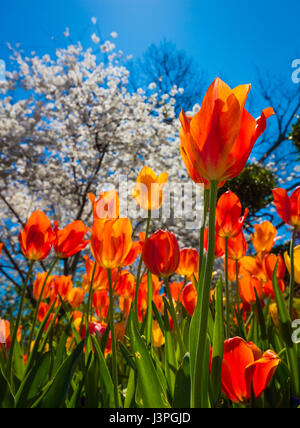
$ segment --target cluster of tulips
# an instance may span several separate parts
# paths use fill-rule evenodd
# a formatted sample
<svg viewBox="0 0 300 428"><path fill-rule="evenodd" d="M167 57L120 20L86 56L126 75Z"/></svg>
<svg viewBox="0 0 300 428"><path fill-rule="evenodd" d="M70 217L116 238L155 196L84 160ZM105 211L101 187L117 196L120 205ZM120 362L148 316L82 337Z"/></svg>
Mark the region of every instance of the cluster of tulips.
<svg viewBox="0 0 300 428"><path fill-rule="evenodd" d="M243 210L238 196L229 190L218 199L218 190L225 182L240 174L248 159L255 142L266 128L267 118L274 114L272 108L265 109L256 121L244 108L250 85L242 85L232 90L217 77L208 89L199 112L192 119L181 112L180 149L182 158L193 182L204 184L204 224L200 226L199 248L180 248L176 237L170 230L159 230L151 234L151 212L160 208L163 202L163 188L168 180L168 173L158 175L149 167L142 168L132 194L139 206L148 213L146 229L134 242L130 219L120 217L117 191L103 192L98 199L89 193L93 211L93 223L91 229L78 220L61 229L41 211L33 212L19 236L21 250L30 263L15 319L4 321L5 339L0 352L0 395L3 407L182 407L264 407L297 405L300 397L299 346L292 341L292 321L297 315L294 305L294 284L299 281L300 253L296 241L300 226L300 186L289 197L285 189L273 189L274 202L279 216L292 230L290 252L282 256L271 253L278 232L268 220L255 225L251 239L255 254L247 255L248 246L242 227L249 210ZM58 262L74 256L84 250L85 271L80 285L73 286L72 276L52 275ZM35 263L46 259L52 250L55 254L54 260L47 272L38 273L33 281L32 293L35 304L24 329L23 320L28 285ZM214 279L214 260L223 257L225 275ZM289 272L289 285L285 284Z"/></svg>

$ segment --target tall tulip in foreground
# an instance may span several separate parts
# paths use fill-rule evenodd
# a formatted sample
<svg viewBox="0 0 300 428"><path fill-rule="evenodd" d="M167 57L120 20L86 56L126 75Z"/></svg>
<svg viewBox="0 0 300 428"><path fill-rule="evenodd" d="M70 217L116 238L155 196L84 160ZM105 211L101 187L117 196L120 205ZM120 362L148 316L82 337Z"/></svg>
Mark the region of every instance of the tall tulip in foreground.
<svg viewBox="0 0 300 428"><path fill-rule="evenodd" d="M248 159L256 141L266 128L266 119L275 113L272 108L265 109L256 121L245 109L245 105L250 89L250 85L242 85L232 89L217 77L208 89L199 112L191 118L187 117L182 110L180 117L182 128L180 132L180 136L184 149L185 156L189 159L198 176L202 177L210 182L208 249L202 290L200 314L200 325L197 334L198 338L196 347L195 366L192 375L192 395L191 402L193 407L203 406L203 393L201 385L205 370L204 363L204 353L207 329L210 286L213 268L215 240L215 222L217 191L221 181L232 179L241 173Z"/></svg>

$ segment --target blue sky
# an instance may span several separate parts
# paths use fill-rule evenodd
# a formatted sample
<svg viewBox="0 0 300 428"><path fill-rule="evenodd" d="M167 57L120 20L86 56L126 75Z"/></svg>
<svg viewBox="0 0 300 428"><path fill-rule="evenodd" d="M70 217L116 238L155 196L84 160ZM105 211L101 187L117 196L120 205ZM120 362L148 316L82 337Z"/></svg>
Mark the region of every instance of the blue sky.
<svg viewBox="0 0 300 428"><path fill-rule="evenodd" d="M165 37L192 56L205 72L209 81L213 80L217 74L232 86L253 81L256 75L255 69L256 65L262 73L268 72L279 75L290 82L292 60L300 57L299 30L300 0L289 0L285 2L277 0L247 0L243 1L237 0L108 0L11 0L6 2L2 1L0 19L0 58L7 59L6 42L14 43L19 42L27 49L45 53L56 47L65 45L66 41L63 35L65 28L69 27L74 42L85 37L88 26L92 31L91 16L97 17L103 37L108 36L112 30L118 32L117 47L128 53L138 57L152 42L157 42Z"/></svg>

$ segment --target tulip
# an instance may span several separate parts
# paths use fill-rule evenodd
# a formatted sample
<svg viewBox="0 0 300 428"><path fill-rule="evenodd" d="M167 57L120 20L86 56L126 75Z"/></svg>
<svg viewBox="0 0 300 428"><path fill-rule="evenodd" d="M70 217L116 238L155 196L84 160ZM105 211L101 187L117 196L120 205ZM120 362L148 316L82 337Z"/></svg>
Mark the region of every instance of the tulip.
<svg viewBox="0 0 300 428"><path fill-rule="evenodd" d="M0 254L1 256L2 249L4 245L4 244L0 242Z"/></svg>
<svg viewBox="0 0 300 428"><path fill-rule="evenodd" d="M193 165L197 175L211 181L220 181L232 179L241 173L256 141L266 128L266 119L275 113L272 108L265 109L262 113L261 117L256 120L248 113L244 107L251 85L242 85L232 90L220 79L216 78L209 88L204 98L200 111L190 119L181 111L180 118L182 129L180 136L186 157Z"/></svg>
<svg viewBox="0 0 300 428"><path fill-rule="evenodd" d="M54 238L54 233L52 229L50 221L46 215L41 211L38 210L32 213L23 229L19 234L19 242L23 253L26 258L33 261L39 261L45 259L49 254L51 250L53 244Z"/></svg>
<svg viewBox="0 0 300 428"><path fill-rule="evenodd" d="M243 231L240 232L240 233L233 238L229 239L228 240L228 258L232 260L237 261L243 258L246 254L248 245L245 239ZM224 239L222 245L225 252L225 241Z"/></svg>
<svg viewBox="0 0 300 428"><path fill-rule="evenodd" d="M138 205L143 209L147 211L156 210L160 208L162 204L163 198L162 190L168 180L168 174L165 172L157 176L155 172L149 167L144 167L141 171L137 178L136 185L132 191L132 195L135 199Z"/></svg>
<svg viewBox="0 0 300 428"><path fill-rule="evenodd" d="M165 338L160 328L158 321L154 320L153 321L152 325L153 339L153 346L155 347L159 347L163 346L165 342Z"/></svg>
<svg viewBox="0 0 300 428"><path fill-rule="evenodd" d="M91 230L91 246L94 257L98 265L106 269L114 269L122 266L132 246L132 227L128 218L119 218L115 219L101 220L102 219L95 220Z"/></svg>
<svg viewBox="0 0 300 428"><path fill-rule="evenodd" d="M98 265L93 261L86 255L84 256L86 273L82 279L82 285L85 292L89 291L92 280L93 279L93 291L106 290L108 289L108 274L106 269ZM117 269L111 270L113 282L117 281L118 275Z"/></svg>
<svg viewBox="0 0 300 428"><path fill-rule="evenodd" d="M276 256L275 254L270 254L265 256L262 262L263 269L265 273L267 279L264 285L264 290L265 294L275 300L275 296L273 286L273 273L275 268L277 262L277 272L276 276L278 281L278 285L281 292L284 292L285 286L283 279L285 275L286 270L284 262L280 255Z"/></svg>
<svg viewBox="0 0 300 428"><path fill-rule="evenodd" d="M107 316L109 305L109 298L107 290L98 290L93 293L92 302L94 308L100 320L105 320Z"/></svg>
<svg viewBox="0 0 300 428"><path fill-rule="evenodd" d="M241 202L237 196L231 191L228 191L219 198L216 209L216 217L217 227L216 229L219 236L223 238L233 238L241 233L244 221L248 213L248 209L246 208L243 216L241 216L242 210Z"/></svg>
<svg viewBox="0 0 300 428"><path fill-rule="evenodd" d="M246 404L250 402L251 398L251 387L257 400L269 384L277 368L280 363L280 359L276 353L270 350L266 351L260 358L255 359L262 354L257 351L257 347L247 343L246 341L239 337L235 337L225 341L224 346L224 354L222 368L222 392L232 401L239 404Z"/></svg>
<svg viewBox="0 0 300 428"><path fill-rule="evenodd" d="M273 189L273 195L274 201L278 214L285 223L290 225L299 230L300 230L300 186L298 186L292 193L290 197L285 189L279 188Z"/></svg>
<svg viewBox="0 0 300 428"><path fill-rule="evenodd" d="M174 234L166 230L159 230L147 238L143 246L142 257L145 264L149 271L155 275L167 278L173 274L174 274L178 267L180 258L180 252L177 240Z"/></svg>
<svg viewBox="0 0 300 428"><path fill-rule="evenodd" d="M54 249L58 257L64 259L72 256L76 254L86 247L89 241L84 239L85 234L88 232L89 228L84 225L82 221L78 220L68 225L63 229L58 229L58 223L56 220L54 223L55 227L54 228L55 237L54 244Z"/></svg>
<svg viewBox="0 0 300 428"><path fill-rule="evenodd" d="M135 292L135 277L128 271L122 271L120 274L115 286L114 291L116 295L119 295L119 305L122 312L128 317Z"/></svg>
<svg viewBox="0 0 300 428"><path fill-rule="evenodd" d="M181 296L181 301L184 307L189 314L191 316L192 316L195 310L197 303L197 292L195 287L191 282L187 284L186 285L183 290Z"/></svg>
<svg viewBox="0 0 300 428"><path fill-rule="evenodd" d="M300 284L300 245L299 245L294 248L294 278L296 283ZM286 266L288 270L289 274L291 274L291 261L288 252L285 252L284 254L284 258Z"/></svg>
<svg viewBox="0 0 300 428"><path fill-rule="evenodd" d="M193 274L197 275L199 264L199 255L197 250L193 248L185 248L180 251L180 258L178 267L176 273L180 275L189 279L193 276Z"/></svg>
<svg viewBox="0 0 300 428"><path fill-rule="evenodd" d="M78 308L82 303L84 298L84 292L81 288L77 287L74 287L68 292L67 299L71 307L74 309Z"/></svg>
<svg viewBox="0 0 300 428"><path fill-rule="evenodd" d="M197 114L190 119L181 111L180 118L182 127L181 138L184 134L184 145L187 156L193 164L198 175L210 181L209 219L208 248L203 283L201 290L200 324L197 334L195 350L195 365L192 375L191 407L196 407L204 405L206 393L201 390L205 375L204 358L203 350L205 345L208 321L208 306L211 280L213 268L215 245L215 222L217 190L221 182L235 177L241 173L249 157L254 144L257 139L264 131L266 127L266 119L274 113L272 108L264 110L260 118L255 120L244 108L251 85L240 86L232 90L218 77L210 86L204 98L201 108Z"/></svg>
<svg viewBox="0 0 300 428"><path fill-rule="evenodd" d="M98 200L96 202L96 196L90 193L89 192L88 196L92 204L93 210L93 215L94 219L114 219L119 217L120 215L119 198L118 194L116 190L112 190L101 193Z"/></svg>
<svg viewBox="0 0 300 428"><path fill-rule="evenodd" d="M220 237L216 230L215 235L214 255L215 258L219 258L223 256L225 252L224 249L224 239ZM208 242L209 230L207 227L204 232L204 247L207 252L208 252Z"/></svg>
<svg viewBox="0 0 300 428"><path fill-rule="evenodd" d="M252 242L255 249L257 253L269 253L274 245L275 243L275 239L277 235L277 230L269 221L265 221L260 224L254 225L255 232L251 236Z"/></svg>
<svg viewBox="0 0 300 428"><path fill-rule="evenodd" d="M54 276L54 280L52 290L51 289L50 301L51 305L56 299L58 305L60 302L60 298L65 301L68 297L69 293L73 287L72 279L71 275L67 276L64 275L60 276Z"/></svg>
<svg viewBox="0 0 300 428"><path fill-rule="evenodd" d="M33 284L33 295L36 300L39 300L40 295L42 294L41 298L42 300L46 299L50 296L50 292L53 282L53 277L49 275L47 279L47 272L42 272L44 273L38 273L36 278ZM42 291L43 287L44 288L43 293Z"/></svg>
<svg viewBox="0 0 300 428"><path fill-rule="evenodd" d="M252 304L256 303L256 297L254 289L256 289L257 294L259 298L262 298L263 292L263 286L260 280L254 276L249 275L245 275L240 278L239 283L239 293L243 301L251 305Z"/></svg>

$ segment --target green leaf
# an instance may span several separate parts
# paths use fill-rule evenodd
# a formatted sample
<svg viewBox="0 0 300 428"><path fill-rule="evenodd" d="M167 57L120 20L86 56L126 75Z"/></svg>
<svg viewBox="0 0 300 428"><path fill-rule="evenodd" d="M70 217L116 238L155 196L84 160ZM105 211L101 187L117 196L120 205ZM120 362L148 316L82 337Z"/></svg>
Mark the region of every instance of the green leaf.
<svg viewBox="0 0 300 428"><path fill-rule="evenodd" d="M96 336L92 336L92 340L95 350L95 354L98 359L99 367L99 371L100 381L103 393L104 402L103 403L103 407L111 408L115 408L114 389L113 382L108 368L106 362L105 358L98 340Z"/></svg>
<svg viewBox="0 0 300 428"><path fill-rule="evenodd" d="M190 392L191 388L190 371L190 358L188 352L184 357L181 365L176 375L175 385L174 392L174 396L172 404L172 408L190 408Z"/></svg>
<svg viewBox="0 0 300 428"><path fill-rule="evenodd" d="M143 406L147 408L169 408L170 405L167 399L167 395L158 377L151 357L144 342L139 333L135 321L135 315L133 309L132 309L129 316L128 323L128 328L131 346L133 351L138 375L138 382L140 386L142 401L143 399Z"/></svg>
<svg viewBox="0 0 300 428"><path fill-rule="evenodd" d="M49 351L48 353L42 354L40 358L37 362L35 366L29 371L24 379L17 392L15 399L15 408L30 408L39 395L42 389L46 383L49 379L49 371L51 363L51 355Z"/></svg>
<svg viewBox="0 0 300 428"><path fill-rule="evenodd" d="M84 341L82 341L75 349L67 359L63 363L54 377L51 381L50 387L49 387L40 404L39 403L39 407L44 408L61 408L64 404L67 393L71 382L72 376L79 358L82 353L84 345Z"/></svg>
<svg viewBox="0 0 300 428"><path fill-rule="evenodd" d="M286 349L292 382L293 395L294 393L298 398L300 395L300 371L299 364L297 356L297 344L292 343L292 332L291 319L282 294L279 288L277 278L278 260L276 266L273 273L273 287L276 301L278 309L278 315L280 326L280 334L283 340L286 345Z"/></svg>
<svg viewBox="0 0 300 428"><path fill-rule="evenodd" d="M224 351L224 324L223 301L223 291L222 282L221 278L217 281L216 290L216 302L215 309L216 307L213 338L212 349L211 376L212 403L214 407L217 403L221 393L221 380L222 366Z"/></svg>

